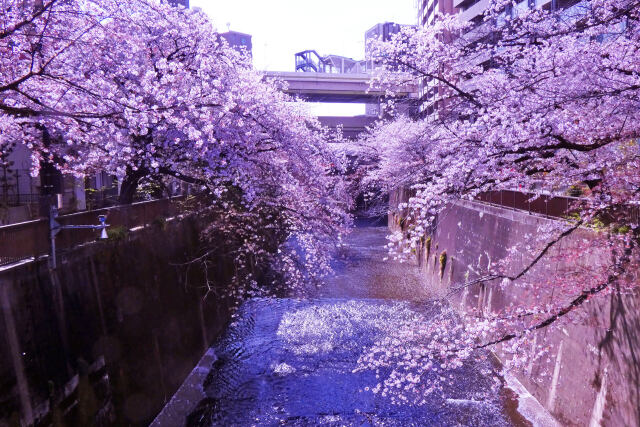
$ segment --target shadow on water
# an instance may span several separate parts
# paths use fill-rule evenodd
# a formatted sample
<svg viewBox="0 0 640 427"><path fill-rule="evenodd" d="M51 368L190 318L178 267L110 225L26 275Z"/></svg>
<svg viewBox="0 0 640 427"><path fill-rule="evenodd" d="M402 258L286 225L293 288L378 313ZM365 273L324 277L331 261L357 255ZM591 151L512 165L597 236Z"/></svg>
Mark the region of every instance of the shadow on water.
<svg viewBox="0 0 640 427"><path fill-rule="evenodd" d="M187 425L193 427L220 425L353 425L505 426L519 424L509 414L513 402L499 386L500 379L495 373L496 367L489 357L480 357L446 373L452 380L443 390L429 396L424 405L394 404L389 397L370 391L390 372L382 371L378 379L374 370L354 370L360 357L378 341L411 322L427 322L440 307L431 301L429 289L417 267L397 262L384 262L387 228L362 224L347 238L334 261L335 274L322 289L314 291L311 299L256 299L246 302L239 310L234 321L213 348L217 356L203 385L206 396L187 418Z"/></svg>

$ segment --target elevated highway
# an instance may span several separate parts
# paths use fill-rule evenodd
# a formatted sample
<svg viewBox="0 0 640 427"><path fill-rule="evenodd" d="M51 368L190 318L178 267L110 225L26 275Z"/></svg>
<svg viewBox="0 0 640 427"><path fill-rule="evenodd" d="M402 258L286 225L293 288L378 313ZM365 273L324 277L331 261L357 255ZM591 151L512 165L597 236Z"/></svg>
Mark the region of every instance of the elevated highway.
<svg viewBox="0 0 640 427"><path fill-rule="evenodd" d="M298 96L310 102L341 103L378 103L380 99L385 97L385 91L370 87L371 74L348 74L305 72L265 72L265 78L278 79L287 83L286 93ZM417 99L417 88L411 84L396 90L395 98L404 98Z"/></svg>
<svg viewBox="0 0 640 427"><path fill-rule="evenodd" d="M354 103L379 105L387 95L385 91L374 87L370 87L371 74L365 73L330 73L308 72L264 72L265 79L274 79L284 82L285 92L310 102L333 103ZM354 139L377 119L377 116L359 116L349 117L328 116L319 118L321 123L331 128L342 126L343 134L346 138ZM395 89L393 98L400 101L406 101L409 107L418 99L417 86L408 84L406 86Z"/></svg>

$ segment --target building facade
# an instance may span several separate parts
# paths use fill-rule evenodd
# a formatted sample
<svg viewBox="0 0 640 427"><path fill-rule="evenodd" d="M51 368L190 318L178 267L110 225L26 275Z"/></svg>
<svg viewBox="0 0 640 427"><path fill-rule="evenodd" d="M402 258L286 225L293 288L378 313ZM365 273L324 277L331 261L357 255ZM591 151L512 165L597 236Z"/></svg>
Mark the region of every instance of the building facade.
<svg viewBox="0 0 640 427"><path fill-rule="evenodd" d="M365 44L366 70L368 72L373 72L379 65L371 57L371 44L373 40L380 40L384 42L390 41L394 35L402 31L403 28L415 27L411 25L405 25L392 22L386 22L384 23L378 23L365 32ZM378 116L382 113L380 103L375 104L367 104L365 108L367 116ZM410 105L397 105L397 107L401 113L409 114L413 114L414 104Z"/></svg>
<svg viewBox="0 0 640 427"><path fill-rule="evenodd" d="M490 35L492 26L497 24L490 21L484 21L484 13L490 5L492 0L417 0L417 19L419 27L425 27L433 24L438 13L445 14L459 14L460 19L465 22L475 23L464 36L471 42ZM419 115L423 117L438 113L439 107L436 103L437 95L443 95L445 89L433 79L424 79L420 85L419 94L420 98L419 105ZM523 10L532 9L557 10L568 10L573 6L579 4L579 0L523 0L513 6L507 6L502 14L506 15L515 16ZM469 66L481 65L485 67L491 67L489 54L478 55Z"/></svg>
<svg viewBox="0 0 640 427"><path fill-rule="evenodd" d="M459 12L458 5L461 0L417 0L417 13L418 11L417 21L418 27L424 27L433 25L437 14L455 14ZM424 79L420 82L419 89L418 115L424 117L437 113L436 97L444 90L433 78L430 79ZM472 2L477 0L466 0Z"/></svg>
<svg viewBox="0 0 640 427"><path fill-rule="evenodd" d="M180 6L184 7L188 9L190 5L189 2L189 0L169 0L168 3L174 6Z"/></svg>
<svg viewBox="0 0 640 427"><path fill-rule="evenodd" d="M252 58L252 35L235 31L227 31L229 32L219 34L229 44L229 46L241 52L246 52Z"/></svg>
<svg viewBox="0 0 640 427"><path fill-rule="evenodd" d="M23 143L18 143L6 156L0 164L0 225L26 221L37 218L45 214L44 197L55 196L57 206L62 213L67 213L87 209L88 198L104 197L104 190L95 188L96 177L86 179L61 174L50 167L42 166L38 176L32 176L31 172L32 164L31 151Z"/></svg>
<svg viewBox="0 0 640 427"><path fill-rule="evenodd" d="M377 39L386 42L390 41L393 36L398 33L404 28L415 27L411 25L406 25L389 22L378 23L365 32L365 57L369 58L367 62L366 67L367 71L371 72L379 66L371 59L369 57L371 52L371 42Z"/></svg>

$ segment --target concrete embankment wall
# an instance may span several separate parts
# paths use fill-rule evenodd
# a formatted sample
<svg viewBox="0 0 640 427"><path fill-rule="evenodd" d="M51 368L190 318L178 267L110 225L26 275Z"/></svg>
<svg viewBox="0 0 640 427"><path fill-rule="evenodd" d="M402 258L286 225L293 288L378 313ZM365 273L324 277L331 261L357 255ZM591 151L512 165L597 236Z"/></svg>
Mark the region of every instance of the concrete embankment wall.
<svg viewBox="0 0 640 427"><path fill-rule="evenodd" d="M31 420L44 425L59 419L73 425L147 425L175 391L227 322L229 309L212 294L204 299L202 271L196 267L189 269L180 264L190 259L198 247L198 223L189 219L171 221L131 232L121 240L90 243L59 255L57 271L50 271L46 259L32 262L0 272L0 424ZM222 282L231 272L219 265L211 275Z"/></svg>
<svg viewBox="0 0 640 427"><path fill-rule="evenodd" d="M637 295L622 295L614 291L610 296L598 298L584 305L585 315L576 322L564 325L559 329L543 330L537 333L553 344L549 355L521 369L517 376L526 387L563 425L576 426L635 426L640 424L640 300ZM426 275L430 275L430 282L436 290L446 292L454 285L475 279L489 264L506 258L510 248L523 248L530 244L540 225L552 220L541 217L477 202L459 202L448 207L438 218L437 225L431 234L430 249L426 243L415 252ZM487 310L498 311L510 304L529 297L522 289L514 285L501 291L495 282L473 286L452 296L453 305L465 312ZM600 262L592 257L583 257L574 261L551 261L540 265L531 272L527 279L544 280L550 270L562 273L582 266L578 264ZM581 230L556 246L549 255L557 254L569 247L581 244L581 239L589 238L589 231ZM389 223L392 230L410 226L402 217L402 212L390 213ZM514 271L528 262L529 258L516 256L510 262ZM407 191L394 194L392 201L396 203L407 198ZM448 260L442 272L440 258L444 251ZM501 356L499 347L495 352ZM554 296L550 293L549 302Z"/></svg>

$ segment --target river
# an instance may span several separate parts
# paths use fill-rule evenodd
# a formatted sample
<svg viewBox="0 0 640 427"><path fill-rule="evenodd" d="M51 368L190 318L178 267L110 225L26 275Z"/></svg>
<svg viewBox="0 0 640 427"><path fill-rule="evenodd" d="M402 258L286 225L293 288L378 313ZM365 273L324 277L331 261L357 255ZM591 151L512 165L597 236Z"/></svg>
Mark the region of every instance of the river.
<svg viewBox="0 0 640 427"><path fill-rule="evenodd" d="M415 266L382 260L386 254L384 246L387 229L383 227L361 227L354 230L337 253L334 262L335 274L324 287L311 291L311 298L253 299L243 304L229 327L212 349L215 356L202 385L204 397L186 419L189 426L315 425L456 426L497 426L530 425L516 410L517 401L498 373L500 367L488 357L478 357L462 367L443 373L451 378L448 386L429 395L424 404L393 402L391 396L370 391L384 378L376 378L376 371L364 369L355 371L359 358L378 341L408 322L417 321L428 322L430 313L437 309L424 274Z"/></svg>

